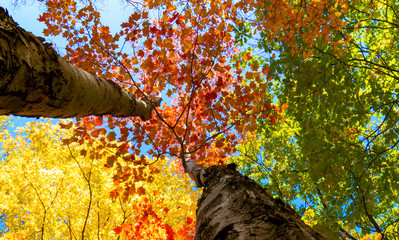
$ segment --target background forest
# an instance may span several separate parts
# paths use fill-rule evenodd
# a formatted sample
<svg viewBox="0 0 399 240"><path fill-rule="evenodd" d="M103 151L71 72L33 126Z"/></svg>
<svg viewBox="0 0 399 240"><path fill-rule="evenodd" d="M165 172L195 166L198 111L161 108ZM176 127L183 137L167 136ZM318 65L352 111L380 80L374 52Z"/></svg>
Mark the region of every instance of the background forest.
<svg viewBox="0 0 399 240"><path fill-rule="evenodd" d="M238 170L265 187L268 193L290 205L299 212L306 223L333 239L399 239L399 158L398 154L399 80L398 58L399 54L399 3L394 0L258 0L179 1L165 0L121 1L127 14L118 31L102 22L101 11L113 7L110 2L98 0L38 0L42 12L38 20L47 26L42 30L45 37L61 55L75 66L118 83L122 88L143 99L152 98L161 92L163 99L160 107L155 109L150 120L143 121L136 117L93 116L62 120L58 123L40 119L12 132L12 118L5 116L0 117L0 222L0 237L7 239L62 239L194 239L196 202L201 193L184 172L184 155L205 166L233 163L238 164ZM61 36L66 47L55 46ZM15 6L29 3L14 1Z"/></svg>

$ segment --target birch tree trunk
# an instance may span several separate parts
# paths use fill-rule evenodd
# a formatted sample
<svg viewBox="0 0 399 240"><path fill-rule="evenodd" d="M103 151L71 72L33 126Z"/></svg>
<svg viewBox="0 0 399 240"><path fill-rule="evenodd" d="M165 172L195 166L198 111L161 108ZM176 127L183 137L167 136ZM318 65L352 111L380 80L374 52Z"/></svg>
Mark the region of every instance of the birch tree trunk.
<svg viewBox="0 0 399 240"><path fill-rule="evenodd" d="M50 47L48 43L43 43L44 39L37 37L18 26L4 9L0 7L0 115L14 115L34 117L53 117L57 118L78 117L93 115L104 115L108 114L117 117L138 116L145 120L150 118L152 109L160 104L161 99L151 100L138 100L131 93L127 92L114 82L97 76L81 69L75 67L58 55L54 49Z"/></svg>
<svg viewBox="0 0 399 240"><path fill-rule="evenodd" d="M310 240L319 240L327 238L304 223L296 212L290 207L284 204L281 200L277 200L267 194L262 187L252 180L242 175L234 169L222 166L212 166L207 168L197 165L191 159L187 163L187 169L190 176L196 182L198 186L205 186L202 196L198 203L197 216L196 235L195 239L201 240L218 239L253 240L262 239Z"/></svg>

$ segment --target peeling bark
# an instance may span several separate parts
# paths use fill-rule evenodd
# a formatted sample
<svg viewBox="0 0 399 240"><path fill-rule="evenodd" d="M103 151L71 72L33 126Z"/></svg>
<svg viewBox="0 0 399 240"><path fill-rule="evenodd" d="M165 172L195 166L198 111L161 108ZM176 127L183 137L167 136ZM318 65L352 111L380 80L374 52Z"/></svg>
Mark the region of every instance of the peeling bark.
<svg viewBox="0 0 399 240"><path fill-rule="evenodd" d="M114 82L97 76L72 65L57 54L43 38L37 37L18 26L4 9L0 7L0 115L14 115L34 117L53 117L57 118L78 117L93 115L110 115L118 117L138 116L145 120L150 119L152 109L160 104L160 97L155 100L139 100L132 94L124 90Z"/></svg>
<svg viewBox="0 0 399 240"><path fill-rule="evenodd" d="M208 168L196 165L191 160L187 162L188 172L198 186L205 185L202 196L198 203L196 233L195 239L201 240L220 239L272 239L319 240L327 238L304 223L299 215L290 207L284 204L281 200L275 199L268 195L262 187L252 180L235 171L234 167L213 166Z"/></svg>

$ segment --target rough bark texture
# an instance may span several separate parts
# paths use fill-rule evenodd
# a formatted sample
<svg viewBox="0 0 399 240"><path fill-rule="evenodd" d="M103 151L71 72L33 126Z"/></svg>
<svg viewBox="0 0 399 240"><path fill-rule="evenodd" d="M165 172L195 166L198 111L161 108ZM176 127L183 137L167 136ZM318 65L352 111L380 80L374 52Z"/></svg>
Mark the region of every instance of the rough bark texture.
<svg viewBox="0 0 399 240"><path fill-rule="evenodd" d="M328 239L304 223L296 212L290 207L285 205L281 200L277 200L268 195L262 187L252 180L242 175L236 171L222 166L213 166L203 170L204 183L205 187L201 198L198 202L196 234L196 239L201 240L224 239L291 239L301 240L312 239ZM197 176L199 172L197 168Z"/></svg>
<svg viewBox="0 0 399 240"><path fill-rule="evenodd" d="M117 117L138 116L145 120L150 118L152 109L161 102L159 97L156 101L144 101L136 99L132 94L125 91L115 83L75 67L58 55L43 38L37 37L21 28L13 20L4 9L0 7L0 115L12 115L39 117L38 116L63 118L70 117L78 117L92 115L112 115Z"/></svg>

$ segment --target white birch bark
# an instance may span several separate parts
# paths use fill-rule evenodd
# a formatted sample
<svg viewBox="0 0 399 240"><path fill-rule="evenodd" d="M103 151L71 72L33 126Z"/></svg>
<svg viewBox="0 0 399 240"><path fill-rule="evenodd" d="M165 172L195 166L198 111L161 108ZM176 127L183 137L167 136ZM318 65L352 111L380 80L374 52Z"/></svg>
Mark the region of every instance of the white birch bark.
<svg viewBox="0 0 399 240"><path fill-rule="evenodd" d="M275 199L266 193L266 191L259 184L235 171L235 165L225 166L214 166L207 168L196 164L191 160L187 160L187 172L192 179L197 183L197 186L204 186L203 194L198 202L196 232L195 239L202 240L215 239L231 239L238 240L257 239L261 240L265 239L308 240L326 240L327 238L304 223L299 215L291 207L284 204L281 200Z"/></svg>
<svg viewBox="0 0 399 240"><path fill-rule="evenodd" d="M0 115L14 115L36 117L54 117L58 118L77 117L92 115L110 115L118 117L138 116L145 120L150 118L152 109L160 104L160 97L155 100L139 100L132 94L124 90L114 82L97 76L72 65L61 57L41 38L37 37L18 26L4 9L0 7Z"/></svg>

